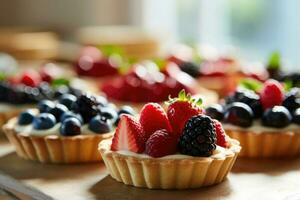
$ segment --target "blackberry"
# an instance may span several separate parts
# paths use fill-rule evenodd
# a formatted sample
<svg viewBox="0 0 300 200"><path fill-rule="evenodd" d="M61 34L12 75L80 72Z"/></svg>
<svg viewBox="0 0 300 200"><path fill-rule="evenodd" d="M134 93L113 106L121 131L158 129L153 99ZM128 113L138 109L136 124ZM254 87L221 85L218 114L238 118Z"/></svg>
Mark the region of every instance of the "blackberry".
<svg viewBox="0 0 300 200"><path fill-rule="evenodd" d="M257 118L261 117L263 110L262 106L260 102L260 97L254 92L250 90L243 88L238 88L233 95L232 95L228 97L227 96L226 103L229 104L236 102L240 102L248 105L252 110L254 114L254 117Z"/></svg>
<svg viewBox="0 0 300 200"><path fill-rule="evenodd" d="M191 62L184 62L179 65L179 66L181 69L183 71L191 76L196 78L200 76L200 66L195 63Z"/></svg>
<svg viewBox="0 0 300 200"><path fill-rule="evenodd" d="M298 88L293 88L288 92L286 93L285 98L282 104L285 107L291 112L293 112L298 108L300 107L300 89Z"/></svg>
<svg viewBox="0 0 300 200"><path fill-rule="evenodd" d="M216 148L216 134L214 124L211 118L207 116L203 115L197 115L188 120L184 128L183 133L180 138L179 141L178 146L180 153L187 155L196 156L205 156L207 157L211 155Z"/></svg>
<svg viewBox="0 0 300 200"><path fill-rule="evenodd" d="M98 114L99 112L98 106L99 104L96 99L96 97L89 94L84 94L80 96L79 96L74 104L73 103L72 109L75 113L79 113L83 117L84 123L88 123L91 119L92 118Z"/></svg>

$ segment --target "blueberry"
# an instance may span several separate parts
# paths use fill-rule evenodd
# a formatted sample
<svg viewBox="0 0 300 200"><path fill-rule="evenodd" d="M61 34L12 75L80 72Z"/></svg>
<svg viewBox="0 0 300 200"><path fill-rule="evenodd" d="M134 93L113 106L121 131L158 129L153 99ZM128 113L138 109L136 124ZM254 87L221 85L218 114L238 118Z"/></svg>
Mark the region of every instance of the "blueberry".
<svg viewBox="0 0 300 200"><path fill-rule="evenodd" d="M224 115L224 110L222 105L218 104L214 104L206 108L206 114L212 118L214 119L221 120L223 119Z"/></svg>
<svg viewBox="0 0 300 200"><path fill-rule="evenodd" d="M239 126L243 127L247 127L251 126L253 121L254 115L252 109L247 105L243 103L239 102L236 102L229 105L228 106L225 113L224 118L225 122L233 124Z"/></svg>
<svg viewBox="0 0 300 200"><path fill-rule="evenodd" d="M56 124L56 120L54 116L55 115L53 115L49 113L42 113L40 114L34 118L33 123L33 125L34 129L39 130L43 130L51 128Z"/></svg>
<svg viewBox="0 0 300 200"><path fill-rule="evenodd" d="M112 121L113 124L117 119L118 117L118 114L115 109L114 109L110 107L102 107L100 110L101 117L103 117Z"/></svg>
<svg viewBox="0 0 300 200"><path fill-rule="evenodd" d="M275 106L272 108L268 109L263 113L262 122L263 125L266 126L278 128L282 128L287 126L291 123L292 117L289 111L289 110L282 106Z"/></svg>
<svg viewBox="0 0 300 200"><path fill-rule="evenodd" d="M262 114L263 110L262 106L260 102L260 97L254 92L248 89L243 88L239 87L232 95L226 98L226 103L228 104L236 102L241 102L247 104L252 110L254 114L255 118L260 118Z"/></svg>
<svg viewBox="0 0 300 200"><path fill-rule="evenodd" d="M59 99L59 103L63 104L64 105L69 109L71 109L73 104L75 103L77 99L76 96L75 96L71 94L63 94Z"/></svg>
<svg viewBox="0 0 300 200"><path fill-rule="evenodd" d="M68 109L65 105L61 104L56 104L54 108L53 108L48 112L54 115L57 121L60 121L60 118L62 114L68 111Z"/></svg>
<svg viewBox="0 0 300 200"><path fill-rule="evenodd" d="M293 115L293 122L299 125L300 125L300 108L299 108L297 109L296 109Z"/></svg>
<svg viewBox="0 0 300 200"><path fill-rule="evenodd" d="M282 104L285 107L291 112L293 112L298 108L300 107L300 88L293 88L288 92L286 93L285 98Z"/></svg>
<svg viewBox="0 0 300 200"><path fill-rule="evenodd" d="M31 110L27 110L22 112L21 112L20 116L19 114L18 123L20 125L26 125L31 124L35 116L35 113Z"/></svg>
<svg viewBox="0 0 300 200"><path fill-rule="evenodd" d="M39 108L40 113L46 113L48 112L55 107L55 103L53 101L47 100L44 100L40 101L37 105L38 110Z"/></svg>
<svg viewBox="0 0 300 200"><path fill-rule="evenodd" d="M64 85L63 86L59 86L58 89L57 87L54 93L54 97L57 98L63 95L64 94L70 93L69 92L69 87L68 87Z"/></svg>
<svg viewBox="0 0 300 200"><path fill-rule="evenodd" d="M89 123L89 129L94 132L97 133L101 134L103 133L107 133L111 131L112 131L112 125L111 121L104 118L98 115L94 117L93 117Z"/></svg>
<svg viewBox="0 0 300 200"><path fill-rule="evenodd" d="M81 123L82 125L83 123L83 119L81 115L77 113L74 113L70 111L63 113L60 118L60 122L62 122L67 119L72 117L73 118L77 118Z"/></svg>
<svg viewBox="0 0 300 200"><path fill-rule="evenodd" d="M119 111L118 110L118 115L125 114L134 115L135 114L135 110L130 106L126 105L122 107L121 107Z"/></svg>
<svg viewBox="0 0 300 200"><path fill-rule="evenodd" d="M122 107L121 107L119 111L118 112L118 117L114 124L116 126L117 126L120 119L120 115L122 114L126 114L133 115L135 114L135 110L130 106L126 105Z"/></svg>
<svg viewBox="0 0 300 200"><path fill-rule="evenodd" d="M71 118L73 117L69 118L65 120L64 121L61 125L60 130L61 135L66 136L72 136L79 135L81 132L81 122L76 118Z"/></svg>
<svg viewBox="0 0 300 200"><path fill-rule="evenodd" d="M183 72L185 72L191 76L195 78L199 77L200 75L200 65L193 62L182 62L179 66Z"/></svg>

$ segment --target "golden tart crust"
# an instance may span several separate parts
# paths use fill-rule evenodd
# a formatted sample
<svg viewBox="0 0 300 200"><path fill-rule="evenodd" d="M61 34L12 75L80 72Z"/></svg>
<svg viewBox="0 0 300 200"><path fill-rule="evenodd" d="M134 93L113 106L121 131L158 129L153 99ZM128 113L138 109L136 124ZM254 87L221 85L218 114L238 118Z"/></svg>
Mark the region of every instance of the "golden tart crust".
<svg viewBox="0 0 300 200"><path fill-rule="evenodd" d="M257 132L249 130L243 129L229 129L224 128L227 135L239 141L242 147L242 150L239 155L240 157L257 158L288 158L300 156L300 129L296 130L283 130L279 129L276 132L272 131L261 131Z"/></svg>
<svg viewBox="0 0 300 200"><path fill-rule="evenodd" d="M69 136L67 137L56 135L38 136L27 134L29 133L16 132L15 128L14 128L17 123L17 118L14 118L10 120L3 126L3 130L10 142L15 148L17 155L25 159L30 160L38 161L44 163L74 163L95 162L103 160L99 154L98 154L97 150L99 142L105 139L111 138L113 135L113 133L86 135Z"/></svg>
<svg viewBox="0 0 300 200"><path fill-rule="evenodd" d="M234 163L241 148L240 148L239 143L235 140L230 139L231 143L230 152L220 157L193 157L187 156L183 158L153 158L148 156L144 157L136 156L131 154L127 155L115 151L111 151L109 143L105 140L99 144L99 150L105 164L111 176L118 181L130 185L152 189L176 189L199 188L199 187L213 185L221 182L226 178Z"/></svg>

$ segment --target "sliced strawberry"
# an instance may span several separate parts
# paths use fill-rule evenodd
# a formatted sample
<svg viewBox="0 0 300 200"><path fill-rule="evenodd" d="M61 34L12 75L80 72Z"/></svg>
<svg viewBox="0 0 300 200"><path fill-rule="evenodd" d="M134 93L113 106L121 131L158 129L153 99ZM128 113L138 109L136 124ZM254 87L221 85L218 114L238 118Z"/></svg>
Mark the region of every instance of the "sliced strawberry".
<svg viewBox="0 0 300 200"><path fill-rule="evenodd" d="M217 139L217 145L225 148L228 146L228 143L226 135L221 123L217 120L214 119L213 121L214 123Z"/></svg>
<svg viewBox="0 0 300 200"><path fill-rule="evenodd" d="M146 154L147 154L153 157L160 157L168 155L175 154L177 150L177 147L178 139L176 136L176 135L168 133L167 131L163 129L164 130L158 130L153 133L147 141L146 144Z"/></svg>
<svg viewBox="0 0 300 200"><path fill-rule="evenodd" d="M131 151L136 153L140 153L144 152L145 148L145 138L144 133L142 127L138 121L132 116L125 114L121 114L121 118L112 140L111 150L116 151L122 150L126 150Z"/></svg>
<svg viewBox="0 0 300 200"><path fill-rule="evenodd" d="M192 117L196 115L202 114L205 111L199 106L202 102L203 101L200 99L194 99L188 94L187 96L184 90L182 90L179 94L178 98L171 99L168 103L169 105L167 111L167 115L171 125L173 132L174 133L178 136L180 136L187 121Z"/></svg>
<svg viewBox="0 0 300 200"><path fill-rule="evenodd" d="M142 126L145 133L147 139L156 131L161 129L165 129L169 132L171 132L172 131L170 123L164 110L158 103L147 103L149 104L145 104L141 111L140 116L140 122Z"/></svg>

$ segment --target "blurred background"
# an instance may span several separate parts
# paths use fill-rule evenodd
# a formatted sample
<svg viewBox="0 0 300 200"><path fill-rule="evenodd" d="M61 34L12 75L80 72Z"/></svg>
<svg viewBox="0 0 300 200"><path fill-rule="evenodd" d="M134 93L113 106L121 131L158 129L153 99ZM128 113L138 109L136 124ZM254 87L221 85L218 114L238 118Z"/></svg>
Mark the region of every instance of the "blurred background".
<svg viewBox="0 0 300 200"><path fill-rule="evenodd" d="M265 60L272 50L279 50L287 65L288 70L299 70L300 60L298 53L300 49L300 27L299 14L300 2L295 0L267 0L263 1L255 0L250 1L244 0L217 0L213 1L199 0L166 0L162 1L156 0L88 0L83 2L79 0L70 0L58 1L44 0L40 1L30 0L24 1L13 0L1 2L0 25L2 29L21 27L28 30L54 31L61 40L77 43L79 42L78 33L83 27L109 25L131 25L139 27L156 36L166 45L176 42L184 42L188 44L209 44L222 49L230 49L244 58L255 60ZM0 40L1 46L5 46L3 41Z"/></svg>

